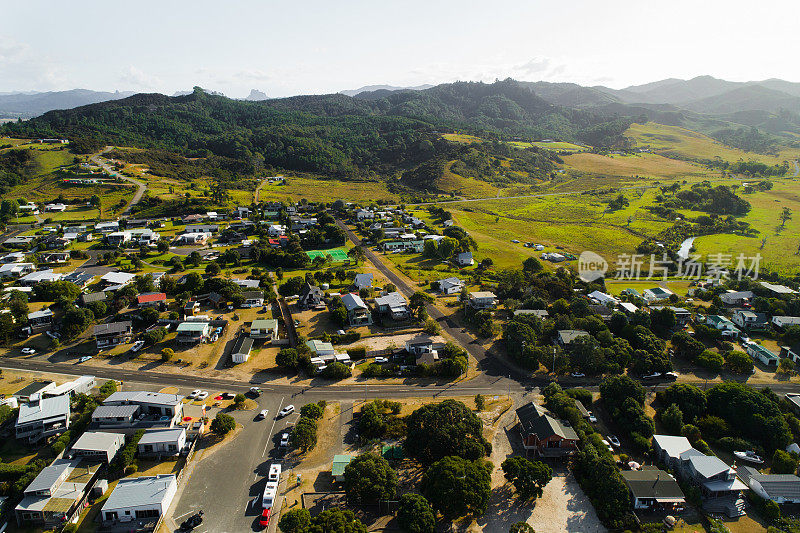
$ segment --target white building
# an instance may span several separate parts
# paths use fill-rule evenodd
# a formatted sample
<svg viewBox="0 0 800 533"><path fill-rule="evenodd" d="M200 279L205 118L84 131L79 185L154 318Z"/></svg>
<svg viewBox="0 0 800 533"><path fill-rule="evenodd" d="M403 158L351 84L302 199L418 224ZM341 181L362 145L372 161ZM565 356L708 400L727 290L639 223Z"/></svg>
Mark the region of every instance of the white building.
<svg viewBox="0 0 800 533"><path fill-rule="evenodd" d="M120 433L109 433L105 432L85 431L78 439L70 449L69 454L71 458L82 457L89 459L98 459L109 465L118 452L125 444L125 435Z"/></svg>
<svg viewBox="0 0 800 533"><path fill-rule="evenodd" d="M144 477L128 478L120 479L113 491L103 506L101 512L102 520L104 524L131 522L138 519L151 519L160 517L167 511L177 491L177 482L175 474Z"/></svg>
<svg viewBox="0 0 800 533"><path fill-rule="evenodd" d="M602 305L613 307L619 304L619 300L613 296L603 292L596 290L591 293L587 296L591 299Z"/></svg>
<svg viewBox="0 0 800 533"><path fill-rule="evenodd" d="M459 294L465 286L463 281L455 277L451 277L449 278L445 278L438 281L439 287L439 292L446 295Z"/></svg>
<svg viewBox="0 0 800 533"><path fill-rule="evenodd" d="M185 427L176 427L174 428L155 428L146 430L144 434L138 443L137 447L139 455L147 455L170 456L178 455L185 446L187 436Z"/></svg>

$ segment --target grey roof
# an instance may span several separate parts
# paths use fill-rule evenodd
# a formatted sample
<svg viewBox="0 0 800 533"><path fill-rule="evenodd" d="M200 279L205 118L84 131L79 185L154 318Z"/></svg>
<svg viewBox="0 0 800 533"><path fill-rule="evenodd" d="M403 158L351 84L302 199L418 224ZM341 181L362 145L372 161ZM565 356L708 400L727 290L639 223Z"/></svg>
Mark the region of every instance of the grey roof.
<svg viewBox="0 0 800 533"><path fill-rule="evenodd" d="M31 320L39 318L43 318L54 315L53 311L49 309L41 309L43 310L33 312L28 314L28 319Z"/></svg>
<svg viewBox="0 0 800 533"><path fill-rule="evenodd" d="M580 400L576 399L574 401L576 409L580 412L581 416L585 417L589 417L589 412Z"/></svg>
<svg viewBox="0 0 800 533"><path fill-rule="evenodd" d="M120 322L116 322L104 324L101 324L94 326L94 336L101 335L120 333L126 332L132 328L132 321L122 321Z"/></svg>
<svg viewBox="0 0 800 533"><path fill-rule="evenodd" d="M559 330L558 335L561 342L565 344L569 344L578 338L585 336L589 336L589 332L582 330Z"/></svg>
<svg viewBox="0 0 800 533"><path fill-rule="evenodd" d="M70 410L70 399L68 395L64 395L46 398L41 398L38 402L25 404L20 405L17 423L18 425L63 415L69 416Z"/></svg>
<svg viewBox="0 0 800 533"><path fill-rule="evenodd" d="M654 467L645 467L641 470L623 471L622 474L626 484L635 498L653 498L659 500L683 500L685 497L676 480L666 472Z"/></svg>
<svg viewBox="0 0 800 533"><path fill-rule="evenodd" d="M105 405L112 405L116 403L141 403L167 405L173 405L181 403L184 397L179 395L155 392L141 391L119 391L111 394L104 402Z"/></svg>
<svg viewBox="0 0 800 533"><path fill-rule="evenodd" d="M87 431L81 435L71 448L73 450L83 450L106 451L110 450L117 446L120 440L124 443L124 437L122 434L102 432L97 432Z"/></svg>
<svg viewBox="0 0 800 533"><path fill-rule="evenodd" d="M709 478L724 472L730 471L730 466L716 456L708 456L700 454L701 455L692 455L689 459L693 467L699 474L705 478Z"/></svg>
<svg viewBox="0 0 800 533"><path fill-rule="evenodd" d="M260 283L260 280L242 279L233 279L232 281L236 284L242 287L251 288L255 289L259 287Z"/></svg>
<svg viewBox="0 0 800 533"><path fill-rule="evenodd" d="M759 483L770 498L773 499L781 498L793 500L800 500L800 477L792 474L763 474L754 468L747 466L742 466L738 468L737 473L742 480L749 484L749 478Z"/></svg>
<svg viewBox="0 0 800 533"><path fill-rule="evenodd" d="M150 444L168 442L176 442L186 430L182 427L163 429L155 428L146 430L138 443L139 445L144 444Z"/></svg>
<svg viewBox="0 0 800 533"><path fill-rule="evenodd" d="M139 409L139 405L100 405L92 412L92 418L128 418L134 415Z"/></svg>
<svg viewBox="0 0 800 533"><path fill-rule="evenodd" d="M246 300L249 299L263 299L264 295L263 291L244 291L243 293L242 291L242 295Z"/></svg>
<svg viewBox="0 0 800 533"><path fill-rule="evenodd" d="M241 335L236 341L233 349L232 354L238 354L242 353L245 354L249 354L252 348L253 344L253 339L245 335Z"/></svg>
<svg viewBox="0 0 800 533"><path fill-rule="evenodd" d="M358 308L366 309L367 307L359 295L348 293L341 296L342 302L348 312Z"/></svg>
<svg viewBox="0 0 800 533"><path fill-rule="evenodd" d="M388 294L384 296L375 298L375 303L379 306L398 307L406 305L406 300L400 293L395 291Z"/></svg>
<svg viewBox="0 0 800 533"><path fill-rule="evenodd" d="M355 276L354 280L353 285L359 289L364 288L368 288L372 286L373 280L373 273L360 273Z"/></svg>
<svg viewBox="0 0 800 533"><path fill-rule="evenodd" d="M654 435L653 438L654 443L657 444L660 449L666 452L669 457L678 457L686 451L693 448L687 438L682 436L662 435Z"/></svg>
<svg viewBox="0 0 800 533"><path fill-rule="evenodd" d="M578 440L578 437L574 429L551 417L540 407L532 402L516 410L516 412L522 426L526 433L534 434L541 440L551 436L556 435L564 439L573 440Z"/></svg>
<svg viewBox="0 0 800 533"><path fill-rule="evenodd" d="M93 292L95 293L81 294L81 298L84 304L96 301L104 301L108 299L108 296L106 292Z"/></svg>
<svg viewBox="0 0 800 533"><path fill-rule="evenodd" d="M540 318L544 318L549 316L548 310L532 309L519 309L514 311L514 316L525 315L532 315Z"/></svg>
<svg viewBox="0 0 800 533"><path fill-rule="evenodd" d="M52 490L54 486L64 474L77 466L81 462L78 460L71 460L57 459L50 465L42 469L42 470L30 484L26 487L25 492L35 492L47 490Z"/></svg>
<svg viewBox="0 0 800 533"><path fill-rule="evenodd" d="M78 284L82 284L92 280L95 276L89 272L85 271L77 271L77 270L66 275L63 279L66 281L72 282Z"/></svg>
<svg viewBox="0 0 800 533"><path fill-rule="evenodd" d="M171 485L176 483L176 477L172 474L148 477L126 478L121 479L103 506L101 511L104 513L118 509L125 509L135 507L160 505L167 497Z"/></svg>

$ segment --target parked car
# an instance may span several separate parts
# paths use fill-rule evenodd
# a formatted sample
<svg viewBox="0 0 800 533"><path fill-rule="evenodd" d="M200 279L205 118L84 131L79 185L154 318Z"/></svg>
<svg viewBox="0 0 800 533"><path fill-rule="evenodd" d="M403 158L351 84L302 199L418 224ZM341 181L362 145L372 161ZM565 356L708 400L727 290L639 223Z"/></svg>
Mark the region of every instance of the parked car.
<svg viewBox="0 0 800 533"><path fill-rule="evenodd" d="M46 331L45 334L52 339L57 340L61 338L61 334L58 332Z"/></svg>
<svg viewBox="0 0 800 533"><path fill-rule="evenodd" d="M266 419L266 418L268 414L268 410L266 409L262 410L261 410L257 416L257 419L261 420Z"/></svg>
<svg viewBox="0 0 800 533"><path fill-rule="evenodd" d="M195 398L195 400L200 401L205 400L209 395L209 393L205 391L201 391Z"/></svg>
<svg viewBox="0 0 800 533"><path fill-rule="evenodd" d="M658 379L662 377L662 373L660 372L655 372L651 374L643 375L642 378L644 380L654 380Z"/></svg>
<svg viewBox="0 0 800 533"><path fill-rule="evenodd" d="M336 334L342 336L346 334L346 332L344 330L340 329L336 331Z"/></svg>
<svg viewBox="0 0 800 533"><path fill-rule="evenodd" d="M137 340L139 341L134 342L131 348L131 352L135 353L139 351L144 347L145 343L143 340Z"/></svg>
<svg viewBox="0 0 800 533"><path fill-rule="evenodd" d="M289 445L290 432L285 432L281 434L280 439L280 446L283 447L288 447Z"/></svg>
<svg viewBox="0 0 800 533"><path fill-rule="evenodd" d="M290 404L281 409L278 414L278 418L281 418L287 416L295 411L295 407L294 406Z"/></svg>
<svg viewBox="0 0 800 533"><path fill-rule="evenodd" d="M265 528L269 525L270 519L270 509L264 509L259 520L259 526Z"/></svg>
<svg viewBox="0 0 800 533"><path fill-rule="evenodd" d="M201 509L199 512L193 515L188 518L181 524L180 529L182 531L190 531L199 526L203 521L203 512Z"/></svg>
<svg viewBox="0 0 800 533"><path fill-rule="evenodd" d="M195 399L202 391L198 389L191 392L187 397L191 399Z"/></svg>
<svg viewBox="0 0 800 533"><path fill-rule="evenodd" d="M618 438L614 435L608 435L607 438L614 447L618 448L622 445L621 444Z"/></svg>
<svg viewBox="0 0 800 533"><path fill-rule="evenodd" d="M21 349L22 354L28 355L32 355L36 354L36 350L32 348L26 347Z"/></svg>
<svg viewBox="0 0 800 533"><path fill-rule="evenodd" d="M669 381L676 381L678 377L677 373L673 372L667 372L663 374L662 379Z"/></svg>
<svg viewBox="0 0 800 533"><path fill-rule="evenodd" d="M81 356L78 361L79 363L83 363L92 359L92 356Z"/></svg>
<svg viewBox="0 0 800 533"><path fill-rule="evenodd" d="M374 362L378 364L381 364L388 363L388 359L385 357L375 357Z"/></svg>
<svg viewBox="0 0 800 533"><path fill-rule="evenodd" d="M234 397L236 396L232 393L228 392L225 392L221 394L221 396L223 400L228 400L236 398Z"/></svg>
<svg viewBox="0 0 800 533"><path fill-rule="evenodd" d="M257 396L259 396L261 393L261 389L257 387L251 387L249 390L249 392Z"/></svg>
<svg viewBox="0 0 800 533"><path fill-rule="evenodd" d="M610 444L607 440L603 439L602 441L603 445L605 445L608 450L613 453L614 451Z"/></svg>
<svg viewBox="0 0 800 533"><path fill-rule="evenodd" d="M595 415L591 412L593 411L588 411L588 418L591 423L597 423L597 419Z"/></svg>

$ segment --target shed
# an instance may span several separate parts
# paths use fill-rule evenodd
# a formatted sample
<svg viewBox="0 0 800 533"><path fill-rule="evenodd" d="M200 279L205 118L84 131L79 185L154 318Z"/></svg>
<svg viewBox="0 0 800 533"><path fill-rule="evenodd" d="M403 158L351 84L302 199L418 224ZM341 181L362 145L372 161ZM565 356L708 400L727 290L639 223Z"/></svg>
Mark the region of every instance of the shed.
<svg viewBox="0 0 800 533"><path fill-rule="evenodd" d="M344 472L347 466L349 465L353 458L353 456L349 455L335 455L332 463L331 474L335 481L340 482L344 481Z"/></svg>

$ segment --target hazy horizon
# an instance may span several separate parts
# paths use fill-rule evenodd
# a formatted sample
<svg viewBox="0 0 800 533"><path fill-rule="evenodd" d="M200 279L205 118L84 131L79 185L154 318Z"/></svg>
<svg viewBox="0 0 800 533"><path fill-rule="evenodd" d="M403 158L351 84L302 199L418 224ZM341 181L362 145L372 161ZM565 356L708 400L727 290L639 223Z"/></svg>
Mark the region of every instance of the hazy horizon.
<svg viewBox="0 0 800 533"><path fill-rule="evenodd" d="M524 81L557 81L619 88L671 78L689 79L702 74L737 82L777 78L789 81L800 80L800 70L791 53L800 47L794 17L775 17L776 13L795 11L787 1L767 1L756 5L739 1L696 3L680 0L666 7L623 0L612 6L583 0L562 7L539 1L522 4L511 2L418 2L376 4L359 0L336 5L315 0L299 5L279 5L249 0L224 8L208 0L169 3L141 2L134 6L88 0L67 5L34 0L6 6L0 29L0 92L53 91L74 89L174 93L197 85L240 99L256 89L270 97L330 93L372 85L411 86L459 81L490 81L510 77Z"/></svg>

